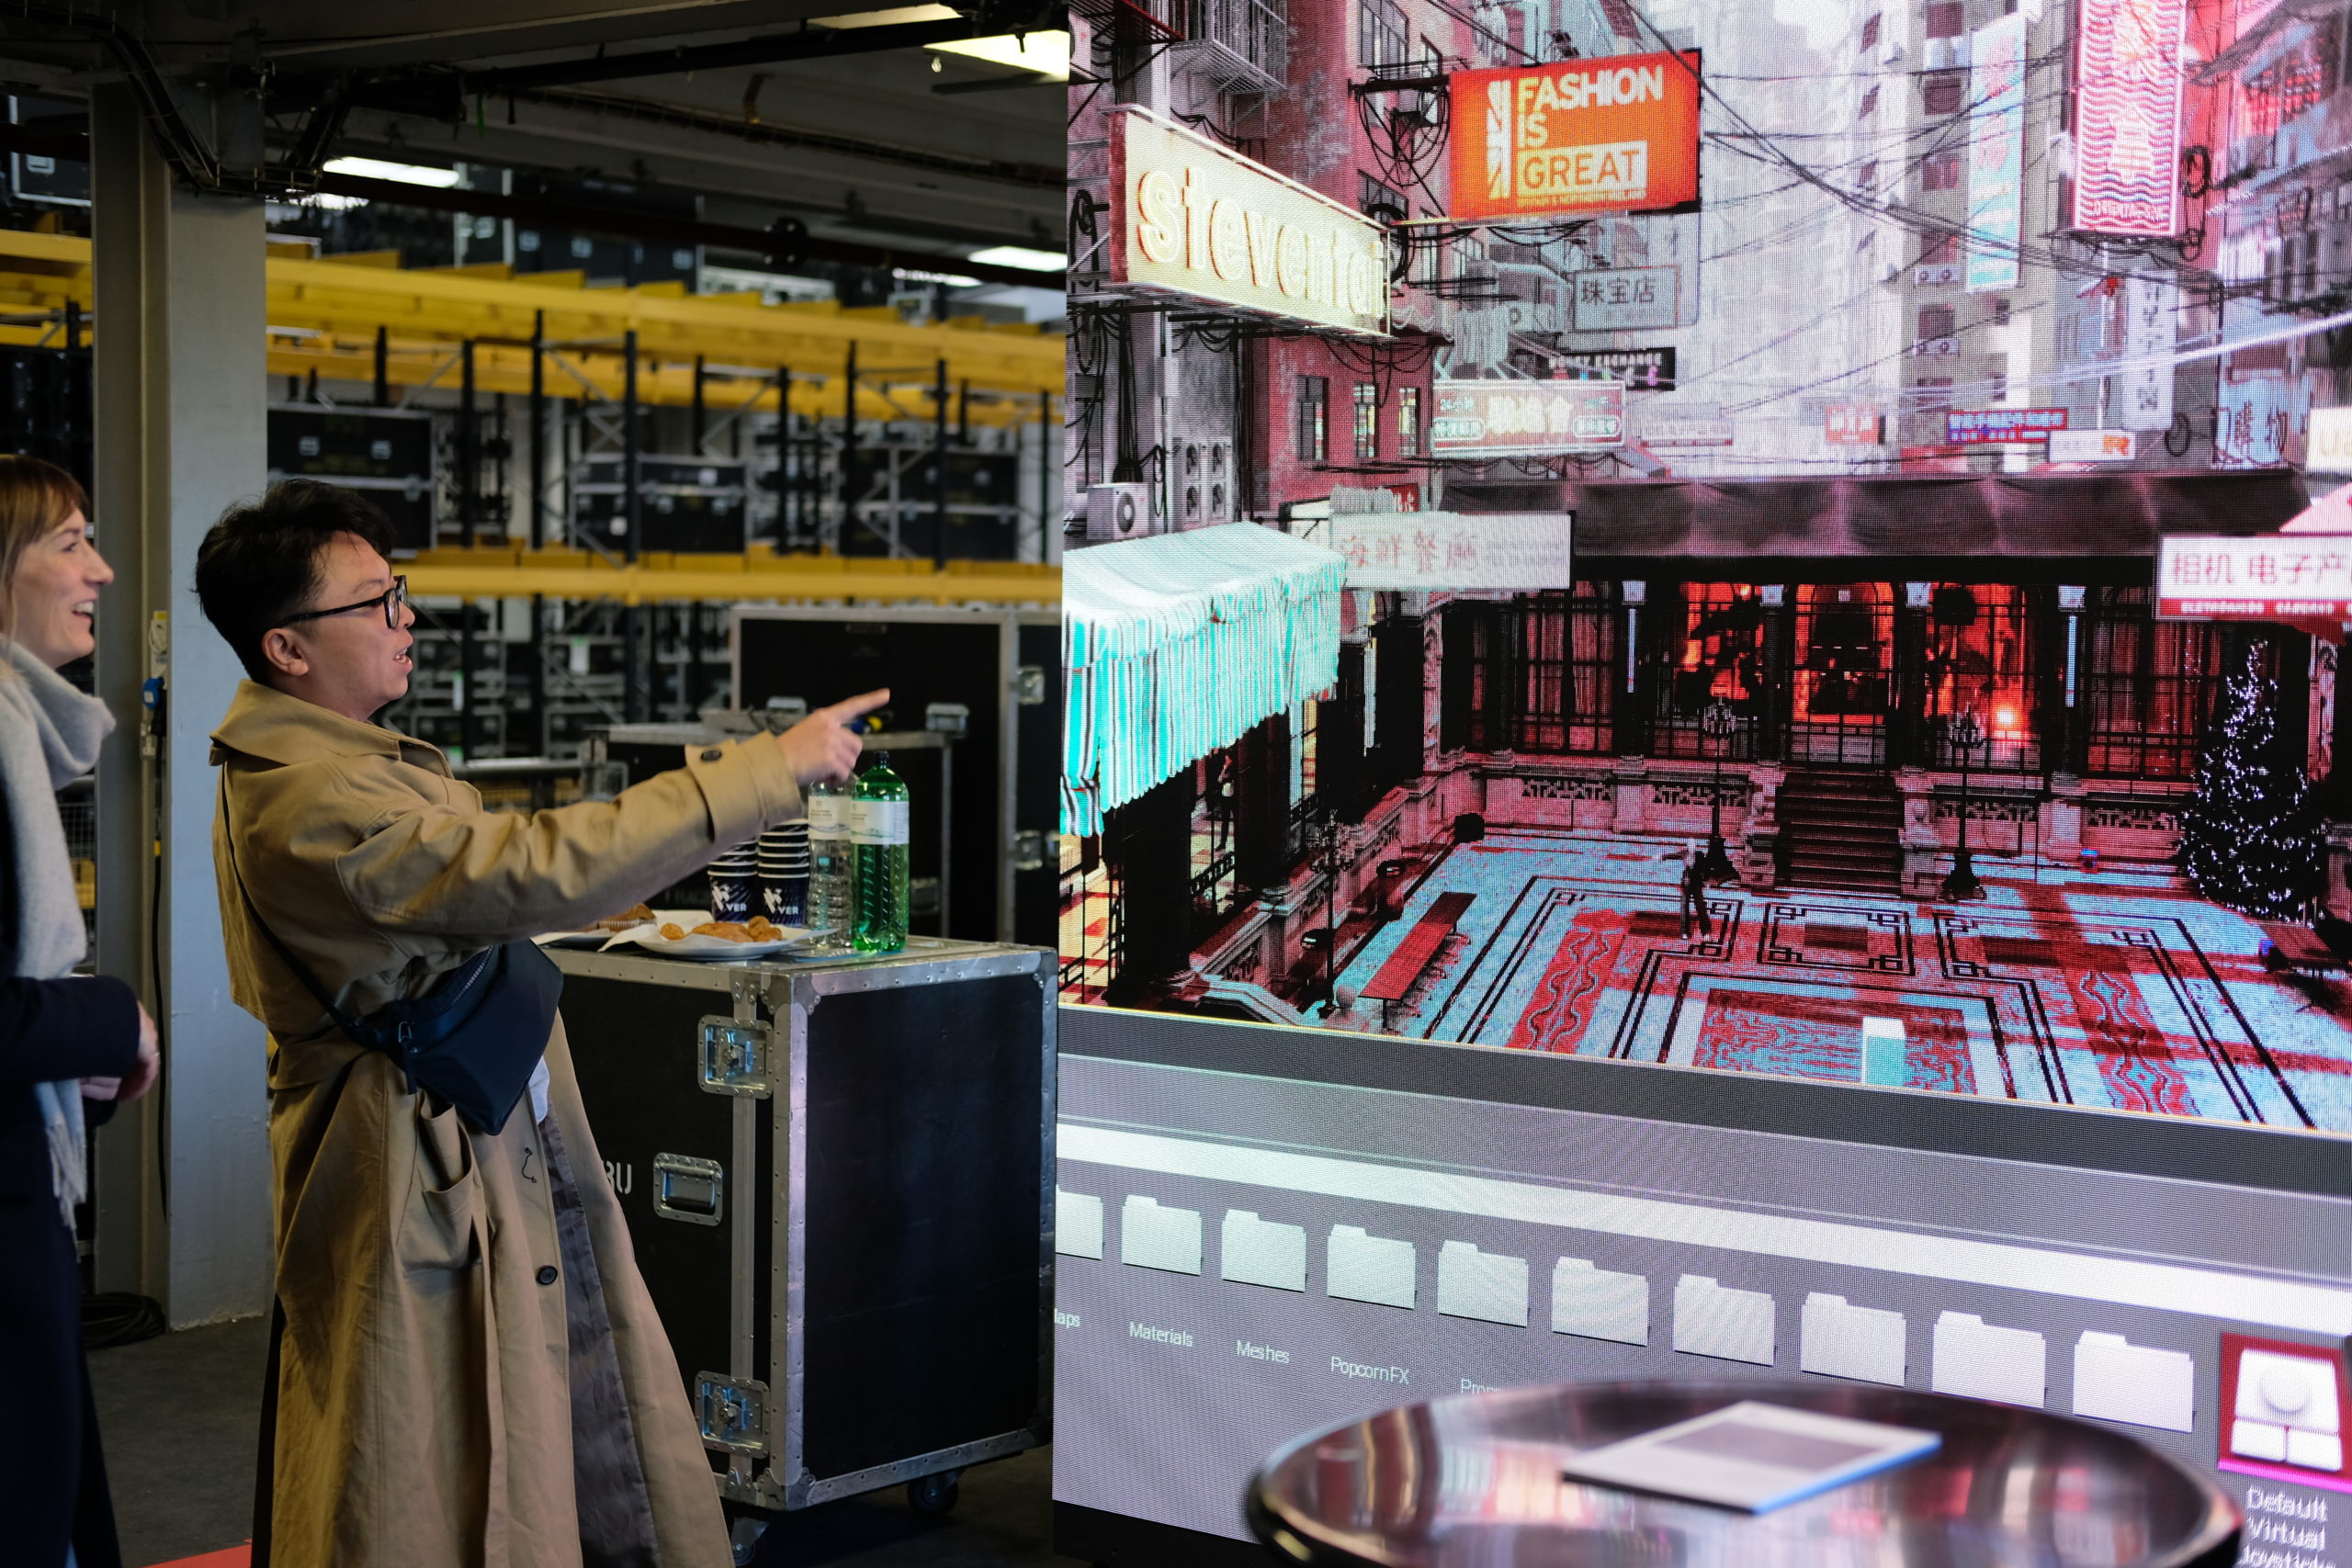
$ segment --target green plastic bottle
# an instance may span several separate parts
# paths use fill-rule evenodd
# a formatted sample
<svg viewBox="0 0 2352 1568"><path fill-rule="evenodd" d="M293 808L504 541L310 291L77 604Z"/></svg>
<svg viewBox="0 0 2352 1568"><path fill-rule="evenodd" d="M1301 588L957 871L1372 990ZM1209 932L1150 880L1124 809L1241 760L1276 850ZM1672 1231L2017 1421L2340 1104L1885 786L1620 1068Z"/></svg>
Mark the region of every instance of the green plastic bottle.
<svg viewBox="0 0 2352 1568"><path fill-rule="evenodd" d="M854 904L854 948L860 953L895 953L905 948L909 927L910 792L903 779L889 768L887 751L857 776L851 795L850 816Z"/></svg>

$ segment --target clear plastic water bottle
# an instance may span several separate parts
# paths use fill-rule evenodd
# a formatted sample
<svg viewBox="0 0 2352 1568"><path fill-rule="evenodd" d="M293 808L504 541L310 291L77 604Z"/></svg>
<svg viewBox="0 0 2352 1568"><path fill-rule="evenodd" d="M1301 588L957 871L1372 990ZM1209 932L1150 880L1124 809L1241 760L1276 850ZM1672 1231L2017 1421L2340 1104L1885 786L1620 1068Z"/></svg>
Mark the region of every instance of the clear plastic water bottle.
<svg viewBox="0 0 2352 1568"><path fill-rule="evenodd" d="M808 785L805 793L811 863L808 919L820 942L828 945L846 945L854 921L849 817L852 792L845 784L820 780Z"/></svg>
<svg viewBox="0 0 2352 1568"><path fill-rule="evenodd" d="M905 947L909 926L910 793L904 780L888 767L888 754L883 751L857 778L853 788L850 815L855 905L853 944L859 953L895 953Z"/></svg>

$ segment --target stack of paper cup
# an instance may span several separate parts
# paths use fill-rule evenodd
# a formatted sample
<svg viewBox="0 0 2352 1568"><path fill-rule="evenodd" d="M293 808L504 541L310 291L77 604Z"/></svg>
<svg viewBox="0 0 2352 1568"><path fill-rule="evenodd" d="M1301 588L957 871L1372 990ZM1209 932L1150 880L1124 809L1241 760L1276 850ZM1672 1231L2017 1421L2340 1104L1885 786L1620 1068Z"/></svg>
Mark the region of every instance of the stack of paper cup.
<svg viewBox="0 0 2352 1568"><path fill-rule="evenodd" d="M783 823L761 835L756 845L756 865L763 911L768 919L780 926L801 927L807 925L808 894L811 863L808 821L804 818Z"/></svg>
<svg viewBox="0 0 2352 1568"><path fill-rule="evenodd" d="M739 923L747 922L753 912L758 881L758 864L754 845L747 843L723 852L710 862L707 870L710 889L711 917L714 920Z"/></svg>

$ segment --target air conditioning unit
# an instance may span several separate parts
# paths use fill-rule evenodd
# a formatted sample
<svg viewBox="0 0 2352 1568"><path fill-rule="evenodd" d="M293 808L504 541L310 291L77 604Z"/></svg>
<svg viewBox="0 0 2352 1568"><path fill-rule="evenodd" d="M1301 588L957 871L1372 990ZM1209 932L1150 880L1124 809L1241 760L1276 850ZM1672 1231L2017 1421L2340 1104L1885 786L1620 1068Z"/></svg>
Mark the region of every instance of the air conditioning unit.
<svg viewBox="0 0 2352 1568"><path fill-rule="evenodd" d="M1087 491L1088 514L1088 537L1091 542L1112 542L1146 536L1164 531L1153 513L1148 486L1140 482L1095 484Z"/></svg>

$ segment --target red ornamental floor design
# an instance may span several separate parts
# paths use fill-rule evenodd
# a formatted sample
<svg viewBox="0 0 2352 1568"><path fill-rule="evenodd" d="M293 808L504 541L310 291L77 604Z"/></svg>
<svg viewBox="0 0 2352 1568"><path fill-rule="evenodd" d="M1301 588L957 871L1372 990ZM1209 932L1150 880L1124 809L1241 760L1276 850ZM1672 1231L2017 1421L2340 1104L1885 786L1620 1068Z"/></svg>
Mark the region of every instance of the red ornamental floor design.
<svg viewBox="0 0 2352 1568"><path fill-rule="evenodd" d="M2032 908L1957 909L1896 903L1718 898L1713 936L1683 939L1670 897L1610 888L1603 902L1564 882L1547 893L1563 910L1518 921L1522 939L1558 932L1530 992L1493 977L1540 961L1535 952L1462 966L1488 974L1484 1002L1455 992L1440 1002L1423 1032L1432 1038L1487 1039L1508 1046L1855 1081L1861 1019L1892 1014L1906 1025L1906 1083L1916 1088L2291 1125L2331 1124L2309 1106L2309 1076L2333 1080L2339 1100L2352 1064L2326 1055L2271 1051L2255 1033L2222 980L2270 982L2241 960L2216 968L2184 923L2163 919L2058 919ZM1492 1010L1515 991L1527 997L1506 1034Z"/></svg>
<svg viewBox="0 0 2352 1568"><path fill-rule="evenodd" d="M1853 1082L1860 1076L1860 1043L1862 1021L1871 1010L1859 1000L1717 989L1708 998L1692 1065ZM1955 1010L1914 1008L1906 1010L1905 1088L1977 1093L1968 1046L1966 1019Z"/></svg>

